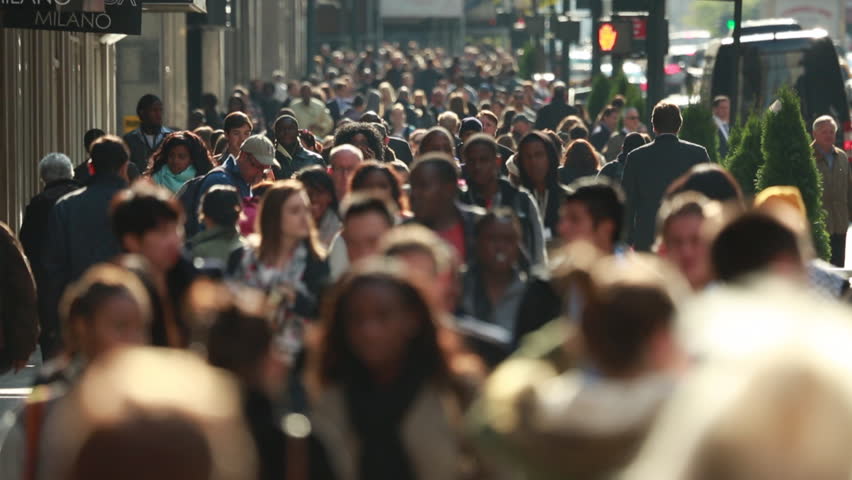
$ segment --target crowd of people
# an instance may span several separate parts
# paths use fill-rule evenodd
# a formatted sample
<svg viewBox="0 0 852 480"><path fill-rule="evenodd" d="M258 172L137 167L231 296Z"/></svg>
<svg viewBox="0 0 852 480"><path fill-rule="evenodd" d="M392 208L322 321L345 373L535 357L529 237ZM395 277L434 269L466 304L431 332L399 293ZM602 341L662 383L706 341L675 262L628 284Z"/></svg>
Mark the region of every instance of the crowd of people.
<svg viewBox="0 0 852 480"><path fill-rule="evenodd" d="M6 226L0 229L0 371L19 371L38 347L44 361L32 393L0 443L0 477L32 479L423 479L672 478L848 478L852 465L843 451L852 423L847 314L848 280L815 255L802 194L793 186L771 187L747 199L730 173L710 160L705 147L680 140L680 108L661 101L646 120L617 96L591 122L581 105L570 105L564 83L519 81L513 57L498 49L470 48L452 60L441 49L387 48L378 52L322 51L307 82L276 80L235 88L223 113L209 94L186 130L166 128L161 99L147 94L137 104L141 126L121 138L95 129L85 133L87 157L76 166L64 153L50 153L38 163L44 190L29 203L18 237ZM835 122L827 116L814 123L815 159L848 166L844 151L823 144ZM834 220L847 226L850 212L845 196L830 203ZM852 175L828 171L840 189Z"/></svg>

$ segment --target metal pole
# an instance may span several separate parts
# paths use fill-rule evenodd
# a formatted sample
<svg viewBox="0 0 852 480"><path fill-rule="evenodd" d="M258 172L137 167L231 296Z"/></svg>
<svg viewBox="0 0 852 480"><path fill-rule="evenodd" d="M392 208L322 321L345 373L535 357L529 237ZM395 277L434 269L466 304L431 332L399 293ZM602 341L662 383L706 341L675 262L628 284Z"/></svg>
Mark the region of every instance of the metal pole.
<svg viewBox="0 0 852 480"><path fill-rule="evenodd" d="M730 123L735 125L739 111L739 92L741 45L742 2L742 0L734 0L734 20L733 43L734 52L733 83L733 89L730 94L731 114Z"/></svg>
<svg viewBox="0 0 852 480"><path fill-rule="evenodd" d="M551 14L549 20L549 41L548 45L549 51L549 66L547 71L551 72L555 72L557 67L556 54L556 30L558 23L558 16L555 1L551 6Z"/></svg>
<svg viewBox="0 0 852 480"><path fill-rule="evenodd" d="M651 1L649 7L647 45L647 76L648 82L647 99L647 112L652 112L653 108L664 96L664 60L666 47L665 43L667 37L665 17L665 2Z"/></svg>
<svg viewBox="0 0 852 480"><path fill-rule="evenodd" d="M314 56L316 40L316 0L307 0L306 10L306 62L305 66L306 72L309 76L314 70Z"/></svg>
<svg viewBox="0 0 852 480"><path fill-rule="evenodd" d="M592 27L592 45L593 49L592 56L592 61L591 80L601 72L601 60L602 54L597 40L598 30L600 23L600 18L603 14L603 5L602 0L592 0L591 5ZM651 4L660 3L652 1Z"/></svg>

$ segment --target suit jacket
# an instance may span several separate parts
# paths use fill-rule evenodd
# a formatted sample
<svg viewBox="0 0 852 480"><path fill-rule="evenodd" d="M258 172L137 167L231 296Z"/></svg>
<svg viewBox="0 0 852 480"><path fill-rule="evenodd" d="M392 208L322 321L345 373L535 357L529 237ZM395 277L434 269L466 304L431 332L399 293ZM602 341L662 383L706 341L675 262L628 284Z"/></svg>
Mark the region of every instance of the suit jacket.
<svg viewBox="0 0 852 480"><path fill-rule="evenodd" d="M829 234L845 234L852 216L852 173L846 153L841 149L834 146L834 159L830 167L825 158L812 143L811 146L815 153L816 164L822 177L823 189L822 201L823 207L827 214L826 221Z"/></svg>
<svg viewBox="0 0 852 480"><path fill-rule="evenodd" d="M395 137L389 137L389 142L388 146L394 153L397 159L403 161L406 165L410 165L413 161L413 156L408 142L401 138Z"/></svg>
<svg viewBox="0 0 852 480"><path fill-rule="evenodd" d="M665 191L672 182L685 173L693 166L703 162L711 162L705 147L681 140L672 134L661 134L652 142L634 150L627 156L622 183L626 196L627 229L628 241L636 250L649 251L654 241L656 217Z"/></svg>

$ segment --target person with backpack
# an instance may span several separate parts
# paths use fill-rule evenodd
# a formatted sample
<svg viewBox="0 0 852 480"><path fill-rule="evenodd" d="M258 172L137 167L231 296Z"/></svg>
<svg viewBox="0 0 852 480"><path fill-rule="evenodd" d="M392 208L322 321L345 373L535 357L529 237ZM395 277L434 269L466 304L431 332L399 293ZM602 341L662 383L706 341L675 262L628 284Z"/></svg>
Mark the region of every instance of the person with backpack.
<svg viewBox="0 0 852 480"><path fill-rule="evenodd" d="M501 162L495 140L487 135L479 134L470 138L464 147L462 155L465 161L463 168L468 189L460 194L459 199L462 203L488 208L505 207L511 208L517 215L522 228L522 243L524 253L530 266L546 263L546 255L543 228L536 204L529 193L513 186L508 180L500 178Z"/></svg>
<svg viewBox="0 0 852 480"><path fill-rule="evenodd" d="M203 195L216 185L228 185L236 188L241 198L245 199L253 197L252 186L271 174L271 169L275 162L274 146L270 140L262 134L251 136L242 143L238 157L229 156L222 165L211 170L205 175L196 177L186 182L177 194L186 214L185 232L189 236L193 236L201 230L199 219L199 208Z"/></svg>

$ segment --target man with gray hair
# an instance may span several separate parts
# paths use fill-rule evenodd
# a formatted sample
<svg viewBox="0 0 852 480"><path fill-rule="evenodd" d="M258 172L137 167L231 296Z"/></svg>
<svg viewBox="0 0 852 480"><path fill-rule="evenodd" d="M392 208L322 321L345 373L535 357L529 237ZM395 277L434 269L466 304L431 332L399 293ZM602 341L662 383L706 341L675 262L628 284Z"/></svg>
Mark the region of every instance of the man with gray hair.
<svg viewBox="0 0 852 480"><path fill-rule="evenodd" d="M343 199L349 192L350 180L355 171L364 161L364 156L361 150L350 144L342 144L333 148L330 153L329 158L330 174L332 178L338 198Z"/></svg>
<svg viewBox="0 0 852 480"><path fill-rule="evenodd" d="M822 203L827 215L827 228L831 238L832 264L842 268L845 263L846 235L850 222L852 211L852 174L845 151L834 146L838 127L833 117L824 114L813 122L813 141L812 146L817 166L823 179L823 190Z"/></svg>
<svg viewBox="0 0 852 480"><path fill-rule="evenodd" d="M80 184L73 179L74 172L72 163L67 155L60 153L48 153L39 163L39 173L44 189L41 193L32 198L26 208L19 234L19 238L26 256L29 260L38 292L45 292L47 275L43 263L46 240L48 236L48 226L51 211L58 200L67 194L80 188ZM47 318L41 310L45 305L39 301L40 318Z"/></svg>
<svg viewBox="0 0 852 480"><path fill-rule="evenodd" d="M647 128L640 121L639 111L634 107L628 107L622 110L622 122L623 128L619 131L613 133L601 153L603 154L606 161L609 162L615 159L621 151L625 139L628 133L647 131Z"/></svg>

